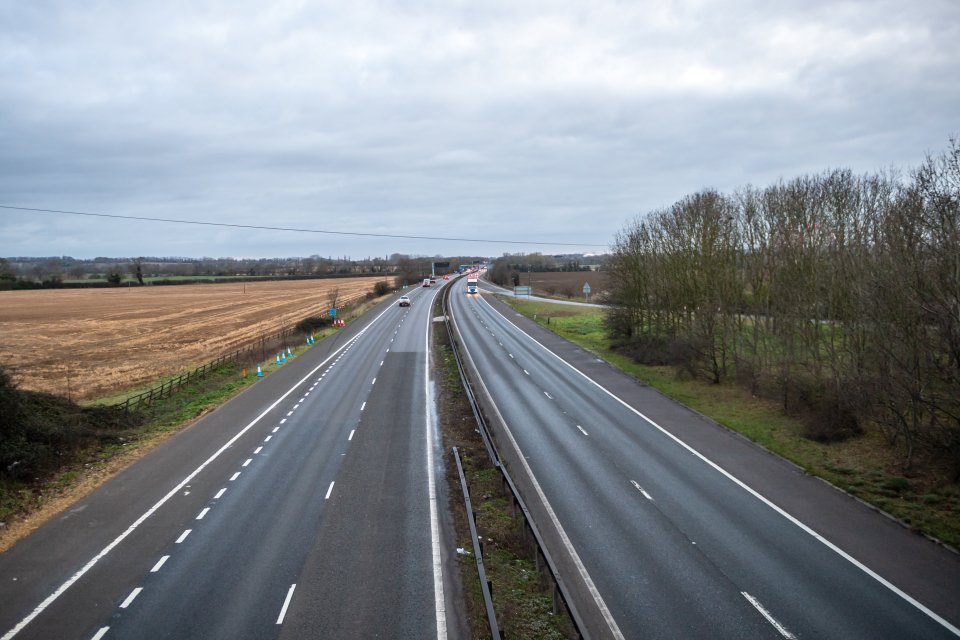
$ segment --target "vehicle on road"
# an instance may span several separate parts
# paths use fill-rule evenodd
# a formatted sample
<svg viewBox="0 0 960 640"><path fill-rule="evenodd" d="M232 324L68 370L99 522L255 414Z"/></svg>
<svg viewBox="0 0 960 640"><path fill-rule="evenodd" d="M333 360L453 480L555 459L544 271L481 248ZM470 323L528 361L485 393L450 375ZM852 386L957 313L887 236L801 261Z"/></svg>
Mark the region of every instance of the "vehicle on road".
<svg viewBox="0 0 960 640"><path fill-rule="evenodd" d="M431 282L429 278L423 280L422 287L429 287L431 286Z"/></svg>
<svg viewBox="0 0 960 640"><path fill-rule="evenodd" d="M449 280L450 276L448 275L444 275L443 278L445 280Z"/></svg>
<svg viewBox="0 0 960 640"><path fill-rule="evenodd" d="M399 299L398 303L400 307L407 307L411 306L411 302L410 298L406 295L402 295Z"/></svg>
<svg viewBox="0 0 960 640"><path fill-rule="evenodd" d="M478 278L472 277L467 279L467 294L474 294L478 293Z"/></svg>

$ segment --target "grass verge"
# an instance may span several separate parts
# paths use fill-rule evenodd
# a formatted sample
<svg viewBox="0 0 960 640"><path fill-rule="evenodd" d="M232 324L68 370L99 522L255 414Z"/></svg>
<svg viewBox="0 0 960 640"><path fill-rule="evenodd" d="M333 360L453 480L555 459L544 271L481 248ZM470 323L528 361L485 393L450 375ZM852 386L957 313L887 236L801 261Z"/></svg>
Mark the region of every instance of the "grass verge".
<svg viewBox="0 0 960 640"><path fill-rule="evenodd" d="M503 302L562 337L594 353L626 373L728 428L741 434L815 475L890 514L911 528L955 548L960 548L960 486L932 465L917 464L910 473L904 472L899 462L902 458L876 429L867 426L865 435L842 442L823 444L802 437L804 426L799 420L783 414L778 403L757 398L744 389L732 384L711 384L705 381L680 379L671 367L654 367L642 365L612 350L603 328L603 310L501 297Z"/></svg>

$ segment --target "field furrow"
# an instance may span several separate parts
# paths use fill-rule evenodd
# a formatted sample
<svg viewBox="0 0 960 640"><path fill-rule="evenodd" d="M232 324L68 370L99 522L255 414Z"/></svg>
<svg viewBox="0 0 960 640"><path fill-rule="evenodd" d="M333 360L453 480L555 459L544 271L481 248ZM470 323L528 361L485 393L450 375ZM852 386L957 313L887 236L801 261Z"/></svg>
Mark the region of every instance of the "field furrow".
<svg viewBox="0 0 960 640"><path fill-rule="evenodd" d="M83 400L147 384L161 377L181 372L294 326L305 317L326 315L336 293L337 307L365 298L379 279L369 277L336 279L280 281L103 289L0 291L0 363L8 368L22 388L56 393Z"/></svg>

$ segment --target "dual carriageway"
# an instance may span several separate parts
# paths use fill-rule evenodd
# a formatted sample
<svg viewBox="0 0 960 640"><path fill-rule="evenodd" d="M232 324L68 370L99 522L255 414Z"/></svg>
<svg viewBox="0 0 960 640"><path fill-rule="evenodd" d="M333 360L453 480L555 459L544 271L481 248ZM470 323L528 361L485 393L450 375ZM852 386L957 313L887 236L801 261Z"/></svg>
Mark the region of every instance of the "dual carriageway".
<svg viewBox="0 0 960 640"><path fill-rule="evenodd" d="M460 638L468 634L461 612L449 501L458 497L447 488L429 369L433 301L452 286L448 308L504 456L584 618L584 635L598 638L956 638L960 609L960 565L955 554L925 540L770 454L627 378L596 358L529 323L487 295L464 295L464 281L439 282L437 287L411 289L409 308L388 301L177 435L0 556L2 638Z"/></svg>

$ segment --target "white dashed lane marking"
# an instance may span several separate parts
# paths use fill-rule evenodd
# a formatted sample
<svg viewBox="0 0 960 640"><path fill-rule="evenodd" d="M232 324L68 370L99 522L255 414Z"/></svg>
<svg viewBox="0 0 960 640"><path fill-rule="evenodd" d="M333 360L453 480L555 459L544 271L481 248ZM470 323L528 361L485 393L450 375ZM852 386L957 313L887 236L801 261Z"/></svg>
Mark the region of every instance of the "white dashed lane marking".
<svg viewBox="0 0 960 640"><path fill-rule="evenodd" d="M631 483L647 500L653 501L652 496L647 492L635 481L631 479Z"/></svg>
<svg viewBox="0 0 960 640"><path fill-rule="evenodd" d="M140 587L138 587L133 590L123 602L120 606L120 608L125 609L129 607L137 596L144 590Z"/></svg>

